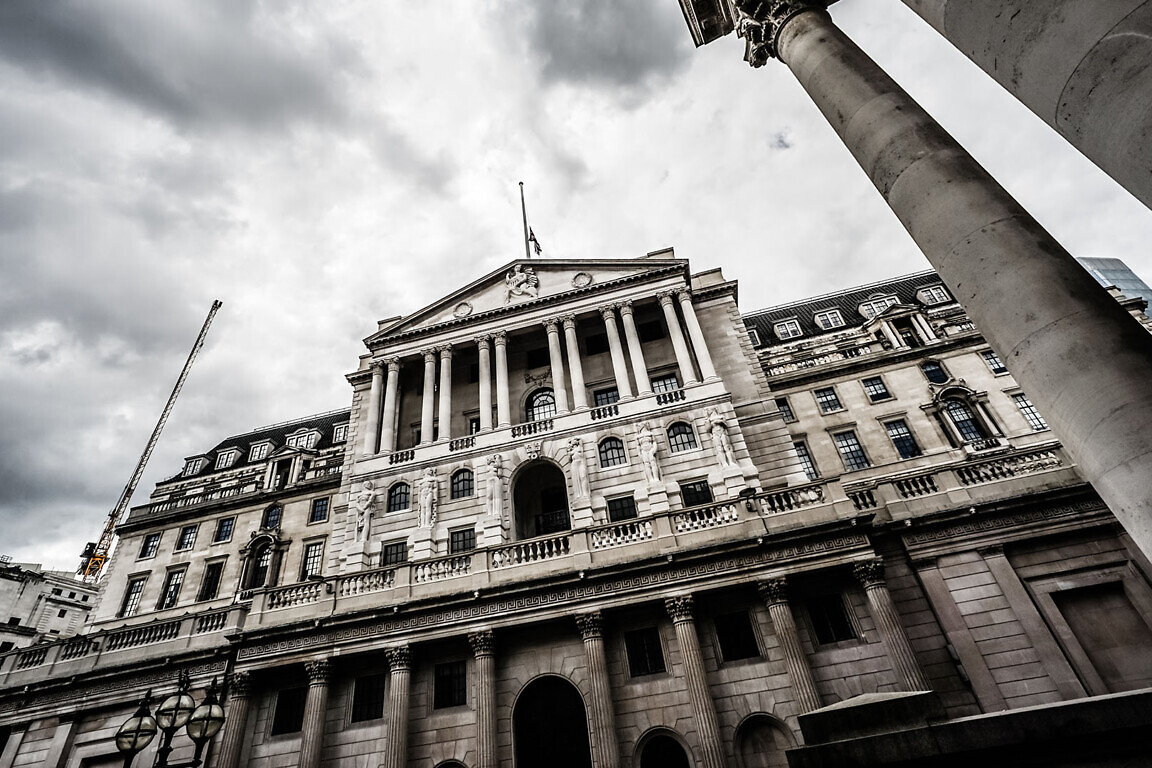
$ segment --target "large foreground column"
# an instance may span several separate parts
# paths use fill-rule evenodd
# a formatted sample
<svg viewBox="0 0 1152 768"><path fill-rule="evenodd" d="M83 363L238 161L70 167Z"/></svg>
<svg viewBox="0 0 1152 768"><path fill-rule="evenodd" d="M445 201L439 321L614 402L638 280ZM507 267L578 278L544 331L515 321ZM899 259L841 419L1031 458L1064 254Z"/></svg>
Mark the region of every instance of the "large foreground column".
<svg viewBox="0 0 1152 768"><path fill-rule="evenodd" d="M1079 0L903 0L910 7L995 80L1147 206L1152 207L1152 0L1114 0L1090 2Z"/></svg>
<svg viewBox="0 0 1152 768"><path fill-rule="evenodd" d="M782 577L759 584L759 591L768 609L795 692L800 715L821 707L821 701L799 635L788 597L786 578Z"/></svg>
<svg viewBox="0 0 1152 768"><path fill-rule="evenodd" d="M304 663L309 682L307 691L303 727L303 733L299 764L300 768L318 768L323 747L324 723L327 712L328 689L331 667L330 662L326 659L318 659Z"/></svg>
<svg viewBox="0 0 1152 768"><path fill-rule="evenodd" d="M665 606L672 620L683 660L686 681L700 739L704 768L725 768L724 750L720 740L718 721L714 702L711 697L693 615L693 599L691 595L665 598Z"/></svg>
<svg viewBox="0 0 1152 768"><path fill-rule="evenodd" d="M476 669L476 707L477 727L476 768L497 768L497 732L495 678L494 669L494 640L492 630L483 630L468 634L468 640L475 655Z"/></svg>
<svg viewBox="0 0 1152 768"><path fill-rule="evenodd" d="M599 610L588 613L575 615L575 619L581 634L589 667L589 676L592 690L591 703L591 715L593 738L593 764L599 768L616 768L619 764L619 751L616 738L610 680L603 639L603 619Z"/></svg>
<svg viewBox="0 0 1152 768"><path fill-rule="evenodd" d="M240 768L244 740L247 733L248 720L253 683L250 672L240 671L232 674L228 683L228 688L226 718L217 759L217 767L222 768Z"/></svg>
<svg viewBox="0 0 1152 768"><path fill-rule="evenodd" d="M946 283L1048 421L1082 471L1145 553L1152 553L1152 495L1145 490L1152 473L1152 339L997 182L910 97L834 25L826 11L813 9L802 0L739 3L763 11L760 20L743 19L738 27L749 42L746 59L757 66L776 53L787 64Z"/></svg>
<svg viewBox="0 0 1152 768"><path fill-rule="evenodd" d="M877 558L869 561L858 563L854 566L854 574L864 588L876 626L888 650L891 661L904 691L927 691L931 689L915 657L914 651L901 622L885 580L883 559Z"/></svg>

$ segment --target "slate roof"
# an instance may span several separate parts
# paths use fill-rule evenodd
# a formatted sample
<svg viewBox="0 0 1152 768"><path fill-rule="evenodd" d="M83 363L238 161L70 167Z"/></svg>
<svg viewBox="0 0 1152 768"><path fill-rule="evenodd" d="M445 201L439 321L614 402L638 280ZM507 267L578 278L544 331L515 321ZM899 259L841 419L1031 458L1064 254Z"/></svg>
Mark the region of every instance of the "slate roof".
<svg viewBox="0 0 1152 768"><path fill-rule="evenodd" d="M901 304L920 305L915 293L920 289L929 286L942 284L938 275L933 271L925 271L777 306L745 314L742 319L749 330L755 330L760 340L760 347L782 343L773 330L774 323L789 319L797 320L804 334L796 339L811 337L825 333L858 327L868 322L859 312L858 306L874 295L895 295ZM814 314L832 309L839 309L846 323L844 327L825 331L815 323Z"/></svg>

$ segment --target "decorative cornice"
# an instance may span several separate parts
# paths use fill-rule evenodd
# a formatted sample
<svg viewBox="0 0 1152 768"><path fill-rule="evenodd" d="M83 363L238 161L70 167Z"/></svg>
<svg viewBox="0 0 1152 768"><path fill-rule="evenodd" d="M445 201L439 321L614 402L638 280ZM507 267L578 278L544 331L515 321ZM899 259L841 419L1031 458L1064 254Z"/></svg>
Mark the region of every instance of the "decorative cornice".
<svg viewBox="0 0 1152 768"><path fill-rule="evenodd" d="M884 563L882 558L875 558L870 560L856 563L853 567L853 573L857 580L866 588L885 584L885 580Z"/></svg>
<svg viewBox="0 0 1152 768"><path fill-rule="evenodd" d="M467 634L467 638L473 652L476 657L494 655L494 633L490 630L481 630Z"/></svg>
<svg viewBox="0 0 1152 768"><path fill-rule="evenodd" d="M694 603L692 595L679 595L665 598L665 607L669 615L674 622L685 621L691 621L693 618L693 605Z"/></svg>
<svg viewBox="0 0 1152 768"><path fill-rule="evenodd" d="M585 642L592 639L602 638L603 634L603 617L600 611L593 611L588 613L576 614L574 617L582 638Z"/></svg>
<svg viewBox="0 0 1152 768"><path fill-rule="evenodd" d="M327 659L316 659L305 662L304 666L310 685L315 685L326 684L329 680L331 676L331 662Z"/></svg>
<svg viewBox="0 0 1152 768"><path fill-rule="evenodd" d="M758 590L761 597L765 604L770 606L774 604L789 603L788 582L786 576L758 583Z"/></svg>
<svg viewBox="0 0 1152 768"><path fill-rule="evenodd" d="M1056 518L1071 517L1086 513L1099 512L1107 512L1102 502L1094 500L1059 506L1037 508L1024 512L993 517L980 517L976 519L969 519L960 524L943 526L929 530L925 530L904 534L902 538L907 546L912 548L931 544L941 541L951 541L975 535L989 534L1027 525L1046 522Z"/></svg>
<svg viewBox="0 0 1152 768"><path fill-rule="evenodd" d="M392 672L403 671L409 671L411 663L411 651L409 645L402 645L387 649L386 656Z"/></svg>

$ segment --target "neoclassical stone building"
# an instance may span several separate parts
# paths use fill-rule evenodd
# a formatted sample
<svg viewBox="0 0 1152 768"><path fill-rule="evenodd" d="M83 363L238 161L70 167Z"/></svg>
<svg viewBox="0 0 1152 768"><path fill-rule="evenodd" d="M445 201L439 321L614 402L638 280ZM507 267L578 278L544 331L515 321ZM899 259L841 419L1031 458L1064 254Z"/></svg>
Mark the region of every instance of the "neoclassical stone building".
<svg viewBox="0 0 1152 768"><path fill-rule="evenodd" d="M519 260L408 316L380 321L353 373L351 407L230 437L188 463L127 518L86 634L0 655L0 767L121 765L111 737L148 689L162 698L187 671L197 700L213 678L225 684L227 723L205 752L207 766L729 767L922 763L1026 754L1066 758L1079 748L1137 765L1133 734L1147 726L1152 664L1152 570L1078 472L1047 424L934 272L923 273L742 315L735 285L716 270L696 274L669 249L631 260ZM1116 296L1140 324L1145 302ZM178 735L172 760L191 758L191 743ZM1070 731L1077 722L1078 746L1047 742Z"/></svg>

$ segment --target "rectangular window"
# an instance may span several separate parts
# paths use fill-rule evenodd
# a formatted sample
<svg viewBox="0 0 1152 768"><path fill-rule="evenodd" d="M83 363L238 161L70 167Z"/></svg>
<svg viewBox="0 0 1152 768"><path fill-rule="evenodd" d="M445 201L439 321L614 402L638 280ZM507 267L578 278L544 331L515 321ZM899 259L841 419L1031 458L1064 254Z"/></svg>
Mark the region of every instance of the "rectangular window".
<svg viewBox="0 0 1152 768"><path fill-rule="evenodd" d="M1046 422L1025 394L1024 393L1011 395L1013 401L1032 428L1037 431L1049 429Z"/></svg>
<svg viewBox="0 0 1152 768"><path fill-rule="evenodd" d="M381 719L384 711L386 674L375 674L357 678L354 683L351 717L352 723Z"/></svg>
<svg viewBox="0 0 1152 768"><path fill-rule="evenodd" d="M682 502L684 507L688 507L711 503L713 500L712 492L706 480L701 480L697 481L685 482L680 484Z"/></svg>
<svg viewBox="0 0 1152 768"><path fill-rule="evenodd" d="M649 321L637 323L637 334L640 341L645 343L655 341L665 337L664 327L658 319Z"/></svg>
<svg viewBox="0 0 1152 768"><path fill-rule="evenodd" d="M904 420L894 420L884 424L886 430L901 459L908 459L920 456L922 452Z"/></svg>
<svg viewBox="0 0 1152 768"><path fill-rule="evenodd" d="M593 391L594 407L598 407L612 404L619 401L619 391L614 387Z"/></svg>
<svg viewBox="0 0 1152 768"><path fill-rule="evenodd" d="M821 329L828 330L846 325L843 318L838 308L821 312L814 314L814 320Z"/></svg>
<svg viewBox="0 0 1152 768"><path fill-rule="evenodd" d="M335 443L341 443L347 441L348 424L339 424L334 427L332 442Z"/></svg>
<svg viewBox="0 0 1152 768"><path fill-rule="evenodd" d="M198 525L189 525L181 528L176 545L175 551L180 551L189 549L193 547L195 543Z"/></svg>
<svg viewBox="0 0 1152 768"><path fill-rule="evenodd" d="M230 450L218 454L215 466L216 471L217 470L225 469L232 466L238 456L238 451Z"/></svg>
<svg viewBox="0 0 1152 768"><path fill-rule="evenodd" d="M793 422L797 420L786 397L780 397L775 399L775 404L782 415L785 422Z"/></svg>
<svg viewBox="0 0 1152 768"><path fill-rule="evenodd" d="M819 474L813 459L805 442L801 441L795 441L794 446L802 467L809 480L813 481L819 478Z"/></svg>
<svg viewBox="0 0 1152 768"><path fill-rule="evenodd" d="M668 374L651 378L652 392L657 393L673 391L680 388L680 385L676 374Z"/></svg>
<svg viewBox="0 0 1152 768"><path fill-rule="evenodd" d="M802 331L797 320L793 319L787 320L775 323L773 327L775 333L780 339L784 340L801 336Z"/></svg>
<svg viewBox="0 0 1152 768"><path fill-rule="evenodd" d="M256 461L265 459L268 455L272 444L266 442L255 445L251 447L249 461Z"/></svg>
<svg viewBox="0 0 1152 768"><path fill-rule="evenodd" d="M616 522L637 517L637 511L634 499L632 495L628 495L607 500L607 506L608 518L610 522Z"/></svg>
<svg viewBox="0 0 1152 768"><path fill-rule="evenodd" d="M870 464L854 431L849 430L844 432L836 433L832 435L834 441L843 461L846 470L851 471L868 468Z"/></svg>
<svg viewBox="0 0 1152 768"><path fill-rule="evenodd" d="M658 630L655 626L626 632L624 638L630 676L635 677L664 672L666 669Z"/></svg>
<svg viewBox="0 0 1152 768"><path fill-rule="evenodd" d="M872 402L884 400L892 398L891 394L887 389L881 377L876 377L862 378L862 386Z"/></svg>
<svg viewBox="0 0 1152 768"><path fill-rule="evenodd" d="M939 304L949 301L950 297L946 290L941 286L932 286L922 289L919 293L920 297L925 304Z"/></svg>
<svg viewBox="0 0 1152 768"><path fill-rule="evenodd" d="M466 705L467 681L466 662L462 660L434 665L434 699L433 708L438 709Z"/></svg>
<svg viewBox="0 0 1152 768"><path fill-rule="evenodd" d="M761 654L747 610L715 616L714 623L723 662L727 662L749 658L759 658Z"/></svg>
<svg viewBox="0 0 1152 768"><path fill-rule="evenodd" d="M455 554L469 552L475 549L476 539L474 527L460 529L449 531L449 554Z"/></svg>
<svg viewBox="0 0 1152 768"><path fill-rule="evenodd" d="M121 617L127 617L135 615L139 608L141 598L146 580L146 577L140 577L129 580L127 586L119 615Z"/></svg>
<svg viewBox="0 0 1152 768"><path fill-rule="evenodd" d="M231 540L235 522L235 518L230 517L219 519L217 522L213 537L213 543L219 543Z"/></svg>
<svg viewBox="0 0 1152 768"><path fill-rule="evenodd" d="M986 350L981 352L982 357L989 368L995 374L1000 374L1009 372L995 351L990 350Z"/></svg>
<svg viewBox="0 0 1152 768"><path fill-rule="evenodd" d="M311 542L306 545L304 549L300 578L301 582L313 575L320 575L322 570L323 560L323 542Z"/></svg>
<svg viewBox="0 0 1152 768"><path fill-rule="evenodd" d="M407 553L408 549L406 540L384 544L382 548L381 563L382 566L396 565L407 561Z"/></svg>
<svg viewBox="0 0 1152 768"><path fill-rule="evenodd" d="M295 687L297 688L282 689L277 694L271 732L273 736L298 732L302 729L307 692L307 687Z"/></svg>
<svg viewBox="0 0 1152 768"><path fill-rule="evenodd" d="M188 460L183 471L183 476L191 476L199 473L207 461L202 458L197 458Z"/></svg>
<svg viewBox="0 0 1152 768"><path fill-rule="evenodd" d="M161 539L162 533L153 533L148 535L143 539L138 557L140 559L151 558L157 553Z"/></svg>
<svg viewBox="0 0 1152 768"><path fill-rule="evenodd" d="M185 572L182 568L181 570L168 571L164 584L159 601L157 605L157 610L162 610L174 607L177 604Z"/></svg>
<svg viewBox="0 0 1152 768"><path fill-rule="evenodd" d="M479 433L481 429L481 421L479 416L477 416L468 418L468 435L474 435Z"/></svg>
<svg viewBox="0 0 1152 768"><path fill-rule="evenodd" d="M760 346L761 342L759 335L757 330L753 329L748 329L748 337L751 343L755 347Z"/></svg>
<svg viewBox="0 0 1152 768"><path fill-rule="evenodd" d="M328 497L312 499L308 521L310 523L315 523L324 521L328 519L329 501Z"/></svg>
<svg viewBox="0 0 1152 768"><path fill-rule="evenodd" d="M206 566L200 589L197 596L197 601L205 601L215 599L218 593L224 566L224 561L209 562Z"/></svg>
<svg viewBox="0 0 1152 768"><path fill-rule="evenodd" d="M814 389L814 395L821 412L826 413L842 410L843 408L833 387Z"/></svg>
<svg viewBox="0 0 1152 768"><path fill-rule="evenodd" d="M609 351L609 345L608 338L606 333L590 334L585 339L585 353L590 356L605 353Z"/></svg>
<svg viewBox="0 0 1152 768"><path fill-rule="evenodd" d="M883 298L869 301L859 305L859 310L862 316L869 320L881 313L889 307L897 303L898 299L894 296L889 296Z"/></svg>
<svg viewBox="0 0 1152 768"><path fill-rule="evenodd" d="M855 639L857 636L848 615L843 594L836 593L809 597L805 603L815 636L816 643L820 645Z"/></svg>

